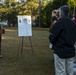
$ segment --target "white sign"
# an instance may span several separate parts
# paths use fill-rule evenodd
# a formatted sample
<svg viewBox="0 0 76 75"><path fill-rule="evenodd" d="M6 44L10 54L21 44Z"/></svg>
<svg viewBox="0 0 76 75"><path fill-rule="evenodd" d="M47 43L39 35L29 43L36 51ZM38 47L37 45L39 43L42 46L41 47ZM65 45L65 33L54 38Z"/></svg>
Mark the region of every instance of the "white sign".
<svg viewBox="0 0 76 75"><path fill-rule="evenodd" d="M18 35L21 36L32 36L32 29L31 20L31 16L20 16L22 15L16 17L18 17Z"/></svg>

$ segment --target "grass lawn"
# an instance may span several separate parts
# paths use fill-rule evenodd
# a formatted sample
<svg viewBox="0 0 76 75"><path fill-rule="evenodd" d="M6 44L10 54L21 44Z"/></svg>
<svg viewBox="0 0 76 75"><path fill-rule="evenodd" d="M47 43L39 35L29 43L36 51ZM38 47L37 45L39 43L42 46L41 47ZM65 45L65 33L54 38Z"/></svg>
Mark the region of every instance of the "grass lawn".
<svg viewBox="0 0 76 75"><path fill-rule="evenodd" d="M19 42L18 32L17 28L13 27L5 27L5 34L2 35L2 49L1 47L3 58L0 58L0 75L54 75L54 66L52 62L49 60L53 58L53 56L52 52L49 48L49 44L48 35L49 35L48 30L47 28L33 28L33 36L31 38L32 43L34 52L34 56L33 56L31 48L30 43L29 37L24 37L23 52L22 56L20 53L20 52L19 50L19 54L17 57L17 53Z"/></svg>

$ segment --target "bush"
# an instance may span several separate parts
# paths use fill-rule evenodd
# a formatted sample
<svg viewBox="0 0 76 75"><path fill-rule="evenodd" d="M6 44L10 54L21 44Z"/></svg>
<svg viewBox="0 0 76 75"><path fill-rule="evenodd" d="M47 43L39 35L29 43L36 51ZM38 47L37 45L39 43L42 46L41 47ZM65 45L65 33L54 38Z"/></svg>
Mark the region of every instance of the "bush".
<svg viewBox="0 0 76 75"><path fill-rule="evenodd" d="M65 0L54 0L53 2L49 2L43 10L42 9L41 16L41 27L49 27L51 24L50 19L51 21L51 14L52 10L57 9L61 6L64 5L66 5L68 1L68 0L63 1Z"/></svg>
<svg viewBox="0 0 76 75"><path fill-rule="evenodd" d="M41 27L49 27L50 25L51 13L52 9L51 11L51 3L47 3L49 4L42 10L41 15Z"/></svg>

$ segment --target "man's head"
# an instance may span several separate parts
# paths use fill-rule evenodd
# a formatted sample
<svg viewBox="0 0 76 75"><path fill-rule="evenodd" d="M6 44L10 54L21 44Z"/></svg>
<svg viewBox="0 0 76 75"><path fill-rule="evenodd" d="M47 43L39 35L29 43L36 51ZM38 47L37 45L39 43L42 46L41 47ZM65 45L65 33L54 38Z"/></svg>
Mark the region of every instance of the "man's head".
<svg viewBox="0 0 76 75"><path fill-rule="evenodd" d="M60 7L59 10L59 15L61 16L65 15L66 16L70 15L69 14L70 9L69 6L65 5L64 5Z"/></svg>

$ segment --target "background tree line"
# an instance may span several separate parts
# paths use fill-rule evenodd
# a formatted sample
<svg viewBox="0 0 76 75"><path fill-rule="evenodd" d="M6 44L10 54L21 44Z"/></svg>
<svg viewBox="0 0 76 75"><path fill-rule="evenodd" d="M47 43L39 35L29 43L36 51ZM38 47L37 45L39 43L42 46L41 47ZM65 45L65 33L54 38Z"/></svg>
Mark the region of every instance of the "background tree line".
<svg viewBox="0 0 76 75"><path fill-rule="evenodd" d="M71 10L70 13L71 13L70 16L72 16L74 8L75 5L76 7L76 1L74 0L51 0L45 1L47 0L41 0L41 3L39 8L39 4L38 0L27 0L27 2L21 2L23 3L16 2L13 0L5 0L7 1L3 4L0 4L0 18L3 22L3 20L7 20L8 22L8 26L11 26L12 23L12 26L17 26L17 15L31 15L32 16L32 20L34 20L36 26L40 25L39 24L39 18L40 20L41 27L49 27L50 26L51 14L52 10L57 9L62 5L66 5L65 4L69 5Z"/></svg>

